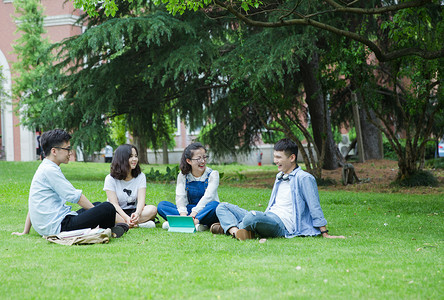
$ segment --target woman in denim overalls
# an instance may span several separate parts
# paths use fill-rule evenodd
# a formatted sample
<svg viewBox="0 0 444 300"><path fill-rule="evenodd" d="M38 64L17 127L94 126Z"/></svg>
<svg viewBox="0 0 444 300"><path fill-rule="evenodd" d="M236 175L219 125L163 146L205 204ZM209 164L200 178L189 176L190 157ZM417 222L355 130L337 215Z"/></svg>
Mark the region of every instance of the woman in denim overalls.
<svg viewBox="0 0 444 300"><path fill-rule="evenodd" d="M160 216L167 220L167 215L176 215L189 216L193 217L198 231L206 230L214 223L219 222L215 212L219 202L217 191L219 183L219 173L206 166L207 157L205 148L199 143L193 143L186 147L182 155L180 166L181 171L178 175L176 189L176 205L167 201L160 202L157 209ZM168 222L164 222L163 228L168 228Z"/></svg>

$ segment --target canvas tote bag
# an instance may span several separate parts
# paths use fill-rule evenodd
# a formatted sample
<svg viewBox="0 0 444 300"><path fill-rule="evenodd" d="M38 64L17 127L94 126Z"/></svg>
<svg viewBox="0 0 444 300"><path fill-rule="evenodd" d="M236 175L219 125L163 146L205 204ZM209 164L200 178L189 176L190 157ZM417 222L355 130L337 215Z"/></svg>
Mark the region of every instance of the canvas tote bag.
<svg viewBox="0 0 444 300"><path fill-rule="evenodd" d="M43 237L48 241L54 243L65 245L76 245L99 244L104 244L108 243L111 237L112 233L110 228L104 229L99 228L97 229L85 229L66 232L62 232L58 235L54 235Z"/></svg>

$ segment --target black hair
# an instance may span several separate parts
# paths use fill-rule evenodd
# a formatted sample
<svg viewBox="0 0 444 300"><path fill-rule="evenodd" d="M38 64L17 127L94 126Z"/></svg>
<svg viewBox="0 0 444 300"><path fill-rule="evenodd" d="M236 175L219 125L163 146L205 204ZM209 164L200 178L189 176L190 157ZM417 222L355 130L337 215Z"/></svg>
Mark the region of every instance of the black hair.
<svg viewBox="0 0 444 300"><path fill-rule="evenodd" d="M186 160L188 159L192 159L193 153L193 151L200 149L204 149L206 153L206 151L205 147L200 143L198 141L187 146L184 150L181 158L180 165L180 169L182 173L182 174L186 175L190 173L192 168L190 164L188 164Z"/></svg>
<svg viewBox="0 0 444 300"><path fill-rule="evenodd" d="M46 157L50 155L51 151L51 149L55 147L60 146L64 143L69 141L71 139L71 135L69 134L65 131L61 129L52 129L54 130L47 131L42 134L40 138L40 143Z"/></svg>
<svg viewBox="0 0 444 300"><path fill-rule="evenodd" d="M110 169L110 175L114 178L120 180L124 180L127 176L129 171L131 170L131 174L134 179L136 177L142 172L138 161L135 169L131 169L129 162L129 158L131 157L132 153L132 149L135 149L138 156L138 149L133 145L129 144L125 144L119 146L115 151L113 157Z"/></svg>
<svg viewBox="0 0 444 300"><path fill-rule="evenodd" d="M284 151L284 152L287 156L288 157L292 155L294 153L297 160L298 151L298 147L296 143L290 139L286 138L283 139L279 140L274 146L274 150L277 151Z"/></svg>

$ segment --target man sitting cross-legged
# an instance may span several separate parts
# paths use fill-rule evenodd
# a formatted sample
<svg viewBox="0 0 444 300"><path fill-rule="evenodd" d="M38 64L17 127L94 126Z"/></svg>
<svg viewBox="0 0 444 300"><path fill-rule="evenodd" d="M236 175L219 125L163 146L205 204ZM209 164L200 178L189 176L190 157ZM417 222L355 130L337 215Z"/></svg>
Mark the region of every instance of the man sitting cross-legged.
<svg viewBox="0 0 444 300"><path fill-rule="evenodd" d="M23 232L13 232L12 234L19 235L28 234L32 225L37 232L43 236L55 235L63 231L69 231L78 229L93 228L98 226L101 228L111 228L114 236L119 237L129 229L128 225L124 224L118 224L115 227L116 211L113 205L108 202L100 203L95 206L83 195L81 190L75 189L69 181L64 176L59 167L61 163L67 164L69 162L71 151L70 141L71 137L68 133L60 129L55 129L43 133L41 137L41 145L46 157L39 166L32 180L29 195L28 204L29 208ZM66 205L66 202L75 203L79 204L83 208L77 212L71 211L71 206Z"/></svg>
<svg viewBox="0 0 444 300"><path fill-rule="evenodd" d="M240 240L252 239L257 235L261 237L282 237L291 238L297 236L314 236L321 235L326 238L346 238L342 236L330 236L326 227L327 222L323 214L320 204L316 181L312 175L304 171L298 166L296 161L298 149L297 144L288 139L282 139L274 145L274 162L280 171L277 175L269 203L265 212L257 211L248 211L230 203L220 203L215 212L220 222L213 225L210 229L212 233L218 234L227 233Z"/></svg>

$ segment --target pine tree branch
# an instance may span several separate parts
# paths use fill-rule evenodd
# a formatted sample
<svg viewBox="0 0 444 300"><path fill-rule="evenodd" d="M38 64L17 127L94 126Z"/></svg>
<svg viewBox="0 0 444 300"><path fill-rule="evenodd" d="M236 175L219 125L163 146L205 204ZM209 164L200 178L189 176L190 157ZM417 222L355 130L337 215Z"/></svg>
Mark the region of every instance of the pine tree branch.
<svg viewBox="0 0 444 300"><path fill-rule="evenodd" d="M216 4L232 13L235 17L247 24L252 26L272 28L290 26L310 26L331 32L335 34L349 38L359 42L367 46L375 55L379 61L384 62L407 56L418 56L427 59L434 59L444 57L444 48L434 51L429 51L415 47L406 48L388 52L384 52L378 45L362 35L335 27L321 22L316 21L307 16L298 13L299 18L287 20L280 19L279 21L259 21L251 19L250 15L243 14L228 2L224 2L220 0L215 0ZM365 9L361 9L345 7L336 8L335 11L359 14L368 14L373 15L408 8L418 7L433 2L430 0L420 0L416 1L410 1L396 5L379 8ZM340 5L333 1L330 1L332 5Z"/></svg>

